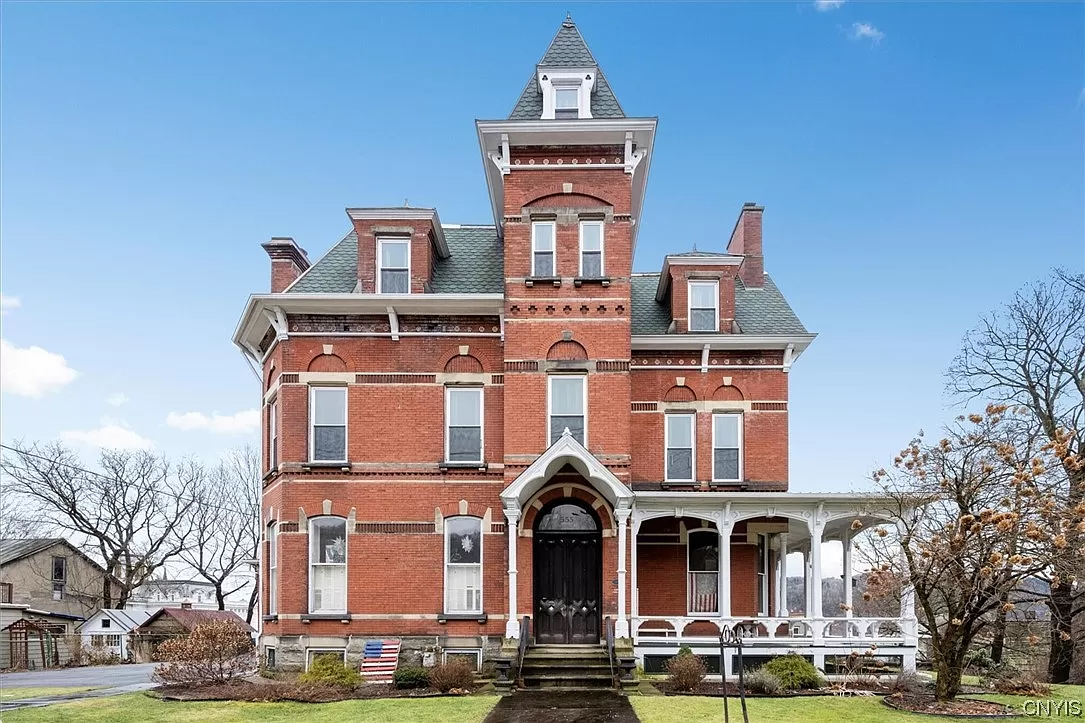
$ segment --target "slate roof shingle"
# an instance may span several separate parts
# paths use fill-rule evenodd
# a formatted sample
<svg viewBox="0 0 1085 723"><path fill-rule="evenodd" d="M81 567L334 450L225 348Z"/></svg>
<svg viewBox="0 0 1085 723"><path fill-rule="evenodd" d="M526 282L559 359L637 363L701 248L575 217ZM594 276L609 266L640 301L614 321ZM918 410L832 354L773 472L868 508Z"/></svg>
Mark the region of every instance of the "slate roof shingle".
<svg viewBox="0 0 1085 723"><path fill-rule="evenodd" d="M57 544L66 544L67 541L61 538L28 538L22 539L9 538L0 540L0 565L5 565Z"/></svg>

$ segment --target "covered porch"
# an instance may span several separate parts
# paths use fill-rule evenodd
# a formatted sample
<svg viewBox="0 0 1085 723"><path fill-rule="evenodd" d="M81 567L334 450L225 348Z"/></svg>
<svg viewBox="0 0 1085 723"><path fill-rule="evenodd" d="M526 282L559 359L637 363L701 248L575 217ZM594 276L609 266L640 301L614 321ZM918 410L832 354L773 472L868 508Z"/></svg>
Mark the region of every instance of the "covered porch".
<svg viewBox="0 0 1085 723"><path fill-rule="evenodd" d="M637 492L632 515L630 631L637 656L643 664L676 654L684 644L707 656L718 656L718 634L724 627L737 630L744 637L744 652L753 661L794 651L809 658L821 669L835 657L874 649L877 656L897 660L903 669L914 669L918 635L911 594L903 590L898 610L855 601L854 535L885 520L878 512L879 500L868 496L833 494L713 492ZM842 581L842 595L826 610L822 592L827 553L832 576ZM802 589L788 594L788 577L802 578ZM723 660L729 674L734 661Z"/></svg>

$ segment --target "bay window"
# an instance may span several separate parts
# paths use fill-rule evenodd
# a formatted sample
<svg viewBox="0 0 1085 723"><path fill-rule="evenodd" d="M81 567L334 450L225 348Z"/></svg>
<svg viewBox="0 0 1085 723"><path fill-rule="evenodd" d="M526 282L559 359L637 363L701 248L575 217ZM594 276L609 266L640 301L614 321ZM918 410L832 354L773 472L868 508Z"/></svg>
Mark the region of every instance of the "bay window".
<svg viewBox="0 0 1085 723"><path fill-rule="evenodd" d="M310 520L310 613L346 613L346 520L338 517L321 517Z"/></svg>
<svg viewBox="0 0 1085 723"><path fill-rule="evenodd" d="M310 387L310 460L314 462L347 462L347 387Z"/></svg>
<svg viewBox="0 0 1085 723"><path fill-rule="evenodd" d="M550 376L549 381L549 433L548 444L552 444L560 438L567 427L572 436L581 444L586 446L586 376L569 376Z"/></svg>
<svg viewBox="0 0 1085 723"><path fill-rule="evenodd" d="M692 413L674 414L665 415L665 435L666 461L665 480L670 481L693 481L695 476L695 426L696 415Z"/></svg>
<svg viewBox="0 0 1085 723"><path fill-rule="evenodd" d="M446 461L451 462L483 462L483 388L447 388L446 393Z"/></svg>
<svg viewBox="0 0 1085 723"><path fill-rule="evenodd" d="M460 516L447 518L444 523L445 533L445 612L449 614L482 614L482 548L481 519L473 517Z"/></svg>
<svg viewBox="0 0 1085 723"><path fill-rule="evenodd" d="M735 413L726 413L713 415L713 481L738 481L742 479L742 415Z"/></svg>

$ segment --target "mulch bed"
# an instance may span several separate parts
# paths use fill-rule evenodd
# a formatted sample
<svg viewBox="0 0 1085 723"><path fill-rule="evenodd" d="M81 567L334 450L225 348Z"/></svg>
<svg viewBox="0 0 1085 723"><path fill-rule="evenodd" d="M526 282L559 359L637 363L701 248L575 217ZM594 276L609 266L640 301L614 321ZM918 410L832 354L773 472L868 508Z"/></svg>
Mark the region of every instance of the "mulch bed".
<svg viewBox="0 0 1085 723"><path fill-rule="evenodd" d="M212 701L279 702L285 701L323 703L354 699L439 697L453 694L444 694L428 688L414 689L398 689L390 684L365 684L351 690L326 685L272 682L237 681L227 684L214 684L193 686L183 685L161 686L148 693L165 701ZM472 692L484 686L478 685L468 692Z"/></svg>
<svg viewBox="0 0 1085 723"><path fill-rule="evenodd" d="M939 702L932 696L908 695L896 694L883 698L885 704L897 710L936 716L982 718L1012 718L1017 716L1011 708L1003 704L969 698L959 698L949 701Z"/></svg>
<svg viewBox="0 0 1085 723"><path fill-rule="evenodd" d="M693 691L676 691L669 681L652 681L652 685L665 695L684 696L722 697L724 693L724 686L721 682L702 681ZM771 696L749 692L745 693L747 698L762 697L808 697L832 695L830 690L800 690L798 691L790 691L781 695ZM738 698L740 689L736 683L727 683L726 692L728 697Z"/></svg>

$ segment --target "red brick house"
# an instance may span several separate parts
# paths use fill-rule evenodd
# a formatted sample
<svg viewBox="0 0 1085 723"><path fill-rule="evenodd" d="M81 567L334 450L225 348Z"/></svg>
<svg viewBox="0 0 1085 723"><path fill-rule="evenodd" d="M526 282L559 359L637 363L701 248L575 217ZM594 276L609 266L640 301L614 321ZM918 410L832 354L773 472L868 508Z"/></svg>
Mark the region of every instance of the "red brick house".
<svg viewBox="0 0 1085 723"><path fill-rule="evenodd" d="M744 204L729 235L697 241L702 251L675 250L655 273L632 272L657 123L656 118L627 116L571 18L562 24L507 119L475 122L494 222L480 225L445 225L434 208L348 208L349 232L315 263L288 237L264 243L272 264L271 292L250 296L234 338L263 382L264 437L263 647L283 667L303 667L315 652L335 651L356 662L367 638L398 637L407 653L456 650L492 654L506 638L519 638L524 615L534 644L596 643L608 618L650 668L685 644L710 649L721 626L741 625L751 656L802 650L816 661L878 643L882 652L915 664L914 620L907 605L900 618L862 619L847 611L821 611L821 543L848 539L853 519L871 516L869 499L833 494L788 494L788 381L793 365L813 339L764 269L761 206ZM805 552L808 579L803 616L787 611L784 552ZM844 553L845 578L850 582L850 554Z"/></svg>

